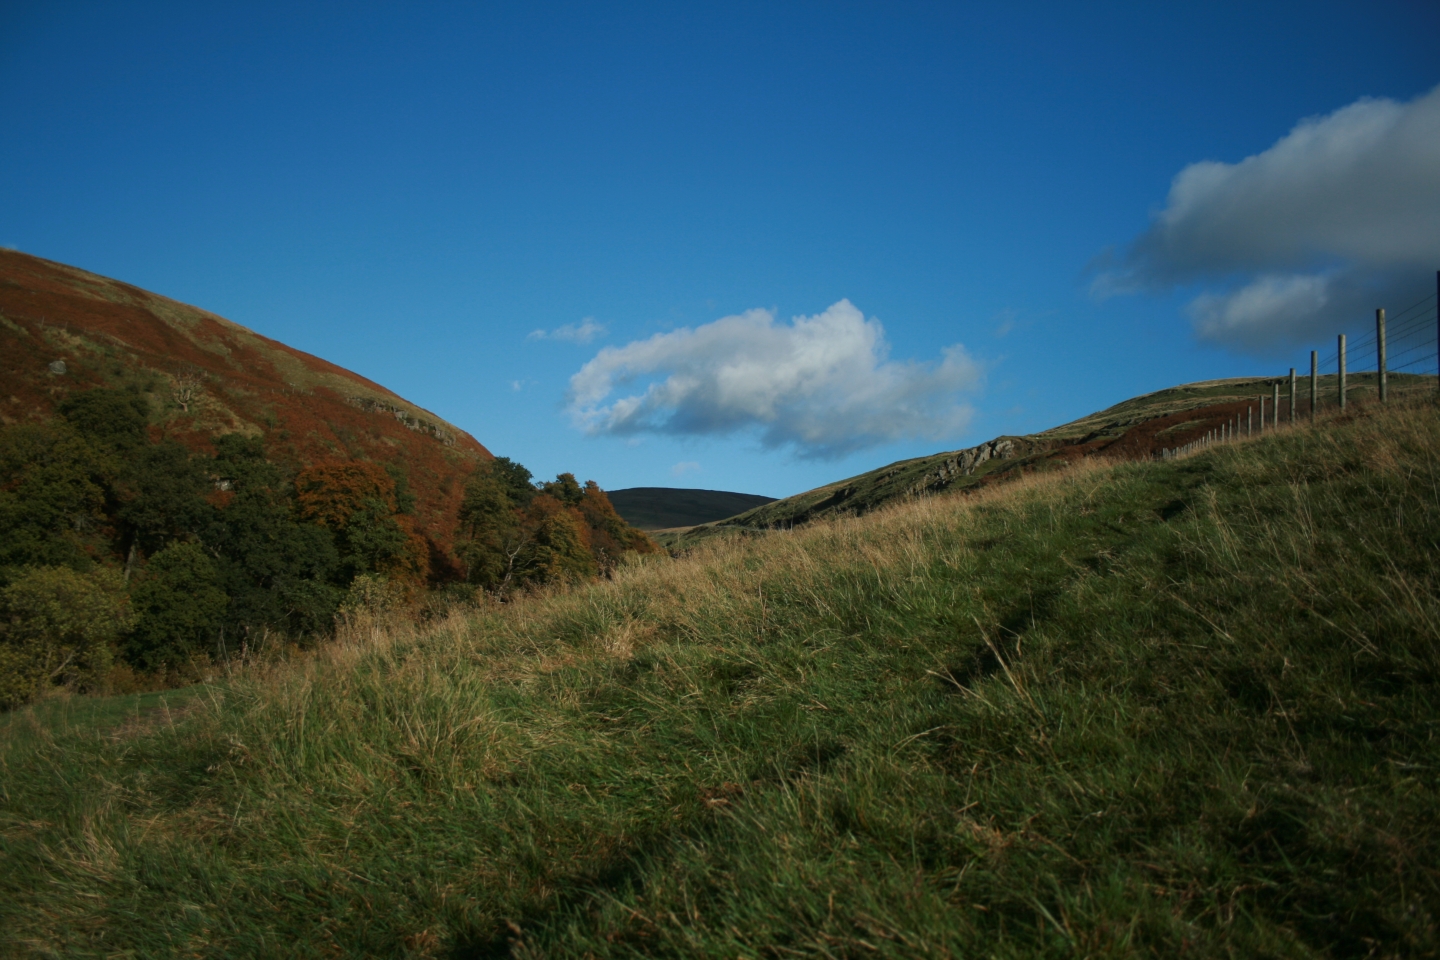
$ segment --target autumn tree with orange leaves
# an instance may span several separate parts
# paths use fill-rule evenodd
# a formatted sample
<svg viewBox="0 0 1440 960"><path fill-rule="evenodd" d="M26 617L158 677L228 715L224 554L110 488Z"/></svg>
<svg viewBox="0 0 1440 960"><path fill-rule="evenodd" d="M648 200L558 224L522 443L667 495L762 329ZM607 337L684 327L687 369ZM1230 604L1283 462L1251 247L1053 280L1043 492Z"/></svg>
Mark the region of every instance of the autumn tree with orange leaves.
<svg viewBox="0 0 1440 960"><path fill-rule="evenodd" d="M427 543L414 529L411 519L401 511L394 478L378 464L358 461L325 461L304 469L295 479L296 509L300 519L332 530L348 577L374 573L418 588L429 574Z"/></svg>
<svg viewBox="0 0 1440 960"><path fill-rule="evenodd" d="M625 553L656 553L660 549L644 534L621 519L601 489L591 480L582 487L571 473L561 473L555 480L532 486L529 470L503 456L478 469L468 482L461 508L457 544L470 581L501 597L528 584L585 579L611 571Z"/></svg>

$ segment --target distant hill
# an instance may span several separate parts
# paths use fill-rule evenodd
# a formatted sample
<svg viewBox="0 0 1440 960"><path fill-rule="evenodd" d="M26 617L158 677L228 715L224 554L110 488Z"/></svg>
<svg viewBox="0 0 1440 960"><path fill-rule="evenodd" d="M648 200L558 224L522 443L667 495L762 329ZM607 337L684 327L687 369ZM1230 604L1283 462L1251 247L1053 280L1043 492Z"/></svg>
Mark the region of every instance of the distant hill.
<svg viewBox="0 0 1440 960"><path fill-rule="evenodd" d="M718 534L793 528L823 517L864 514L887 504L950 490L974 488L1024 471L1050 469L1078 459L1097 456L1129 460L1150 458L1162 449L1180 446L1198 439L1237 415L1243 423L1248 406L1258 407L1257 397L1264 395L1268 414L1274 378L1234 378L1185 384L1132 398L1093 414L1037 434L999 437L974 447L899 461L869 472L749 509L742 513L657 537L667 548L678 550ZM1389 374L1390 395L1398 397L1412 391L1435 391L1434 376ZM1375 398L1375 373L1350 373L1346 393L1353 403ZM1334 403L1335 375L1321 377L1322 404ZM1301 379L1297 409L1302 417L1308 410L1308 378ZM1288 412L1288 381L1281 388L1282 411Z"/></svg>
<svg viewBox="0 0 1440 960"><path fill-rule="evenodd" d="M609 499L617 511L626 521L643 530L656 530L697 525L725 519L775 501L773 497L722 491L652 487L636 487L607 492Z"/></svg>
<svg viewBox="0 0 1440 960"><path fill-rule="evenodd" d="M303 466L322 460L369 460L402 471L415 498L414 528L431 543L433 563L447 556L466 477L492 454L469 434L362 376L263 336L219 316L115 280L12 250L0 250L0 424L48 420L59 402L74 392L102 386L133 388L147 399L152 436L173 438L196 450L206 450L216 436L234 432L263 437L270 458Z"/></svg>

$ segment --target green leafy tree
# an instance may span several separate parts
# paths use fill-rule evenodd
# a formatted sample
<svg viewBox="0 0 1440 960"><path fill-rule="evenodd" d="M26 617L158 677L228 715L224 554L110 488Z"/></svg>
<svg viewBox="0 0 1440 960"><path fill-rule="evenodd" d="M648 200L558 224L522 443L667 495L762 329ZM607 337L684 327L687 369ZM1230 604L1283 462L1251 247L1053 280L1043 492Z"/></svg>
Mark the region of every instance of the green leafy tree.
<svg viewBox="0 0 1440 960"><path fill-rule="evenodd" d="M80 434L103 446L122 452L131 450L145 443L148 418L148 405L144 396L135 392L104 388L98 388L72 394L59 404L57 410Z"/></svg>
<svg viewBox="0 0 1440 960"><path fill-rule="evenodd" d="M48 684L65 683L83 688L101 683L113 660L112 646L131 619L120 574L102 567L84 575L66 567L40 567L23 570L0 591L0 702L10 707L33 698Z"/></svg>
<svg viewBox="0 0 1440 960"><path fill-rule="evenodd" d="M384 468L394 482L394 494L397 512L404 515L413 515L416 508L417 498L410 485L409 473L404 464L398 461L392 461L384 464Z"/></svg>
<svg viewBox="0 0 1440 960"><path fill-rule="evenodd" d="M122 649L127 661L151 669L184 664L197 654L213 649L223 624L229 598L221 586L220 573L199 542L173 543L153 556L131 594L135 623Z"/></svg>
<svg viewBox="0 0 1440 960"><path fill-rule="evenodd" d="M329 631L343 592L338 586L339 558L332 533L319 525L296 521L293 508L293 491L277 466L264 459L263 446L256 440L231 434L218 439L213 471L230 485L230 500L216 515L201 539L215 560L223 588L232 600L225 615L229 633L237 636L270 629L299 637Z"/></svg>
<svg viewBox="0 0 1440 960"><path fill-rule="evenodd" d="M200 535L212 521L214 510L206 498L214 487L205 463L176 442L167 440L138 450L130 457L117 483L119 502L117 514L130 545L137 546L147 554L160 550L172 541Z"/></svg>
<svg viewBox="0 0 1440 960"><path fill-rule="evenodd" d="M544 582L584 579L595 575L598 567L588 545L588 532L579 516L562 502L545 493L534 499L526 512L534 531L533 540L523 558L524 580Z"/></svg>
<svg viewBox="0 0 1440 960"><path fill-rule="evenodd" d="M481 469L494 478L509 499L517 506L524 506L534 497L537 491L533 485L531 471L507 457L497 457Z"/></svg>
<svg viewBox="0 0 1440 960"><path fill-rule="evenodd" d="M83 570L92 566L92 555L110 551L108 510L110 482L117 469L117 458L102 451L65 422L44 425L25 424L0 427L0 566L69 566Z"/></svg>
<svg viewBox="0 0 1440 960"><path fill-rule="evenodd" d="M530 482L530 471L501 457L473 473L462 501L456 550L467 565L468 581L501 595L524 584L590 577L612 568L625 552L649 553L659 551L652 540L620 518L601 489L591 480L582 486L571 473L562 473L537 490Z"/></svg>
<svg viewBox="0 0 1440 960"><path fill-rule="evenodd" d="M377 499L368 499L351 517L338 538L343 580L348 581L363 574L382 574L407 566L410 559L409 536L396 521L393 513L387 504Z"/></svg>
<svg viewBox="0 0 1440 960"><path fill-rule="evenodd" d="M542 486L542 491L568 507L577 507L580 503L585 492L572 473L562 473L557 475L556 480L545 482Z"/></svg>
<svg viewBox="0 0 1440 960"><path fill-rule="evenodd" d="M494 469L493 465L478 469L468 481L460 508L457 552L467 568L467 581L493 591L503 591L513 584L522 553L533 538L533 531L526 528L517 510L518 504L511 496L513 472Z"/></svg>

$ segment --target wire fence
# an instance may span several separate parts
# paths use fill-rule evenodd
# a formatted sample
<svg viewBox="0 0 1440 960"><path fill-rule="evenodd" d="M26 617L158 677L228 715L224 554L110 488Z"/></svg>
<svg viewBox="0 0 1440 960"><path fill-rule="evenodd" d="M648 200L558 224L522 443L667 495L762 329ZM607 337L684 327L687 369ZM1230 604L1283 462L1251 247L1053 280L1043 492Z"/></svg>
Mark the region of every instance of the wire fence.
<svg viewBox="0 0 1440 960"><path fill-rule="evenodd" d="M1386 319L1386 372L1440 373L1440 356L1436 353L1440 341L1436 312L1437 294L1433 293L1418 300ZM1379 372L1379 348L1378 331L1373 331L1346 344L1347 372ZM1338 373L1339 352L1338 345L1319 359L1319 374Z"/></svg>
<svg viewBox="0 0 1440 960"><path fill-rule="evenodd" d="M1282 408L1287 408L1284 421L1313 417L1319 407L1344 407L1349 393L1360 389L1386 400L1394 374L1408 387L1415 385L1417 376L1436 376L1435 384L1440 387L1440 271L1436 274L1436 292L1420 298L1390 316L1379 310L1371 332L1351 340L1341 334L1333 350L1322 355L1313 350L1307 368L1293 368L1286 376L1263 382L1270 388L1268 393L1257 394L1242 412L1226 413L1224 419L1187 443L1158 450L1155 455L1167 459L1192 453L1211 445L1258 434L1282 425Z"/></svg>

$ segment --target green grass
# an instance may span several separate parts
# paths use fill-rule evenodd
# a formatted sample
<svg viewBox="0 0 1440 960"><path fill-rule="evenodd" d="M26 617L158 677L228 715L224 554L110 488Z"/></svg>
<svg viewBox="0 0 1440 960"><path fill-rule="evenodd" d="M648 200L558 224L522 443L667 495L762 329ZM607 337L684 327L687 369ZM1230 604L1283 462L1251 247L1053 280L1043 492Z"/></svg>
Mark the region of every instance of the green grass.
<svg viewBox="0 0 1440 960"><path fill-rule="evenodd" d="M939 498L787 533L701 546L686 558L627 567L613 580L438 624L351 635L302 664L261 667L194 693L189 712L118 735L102 722L59 723L48 704L12 716L0 752L0 943L20 956L858 957L863 956L1425 956L1440 950L1440 781L1440 600L1440 414L1416 406L1354 415L1165 463L1082 465L969 497Z"/></svg>

